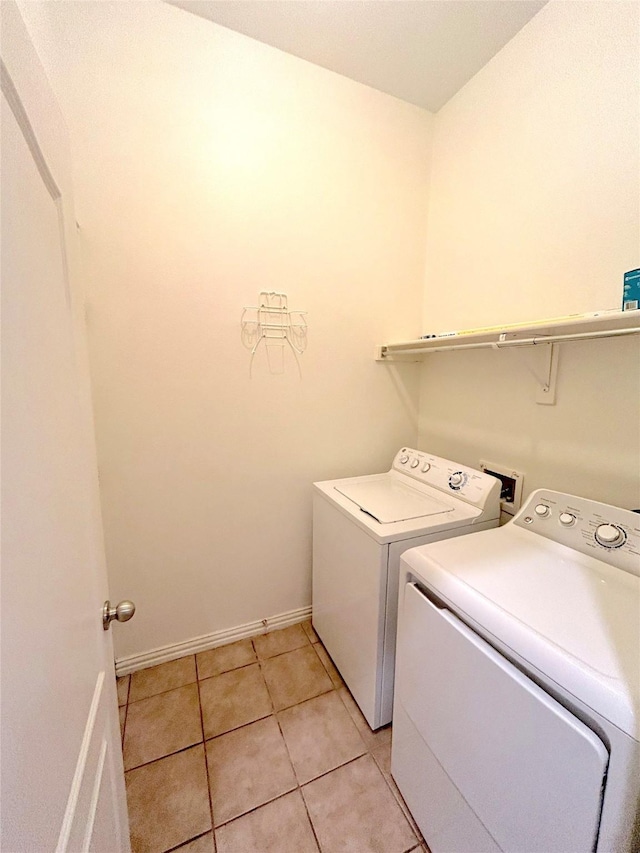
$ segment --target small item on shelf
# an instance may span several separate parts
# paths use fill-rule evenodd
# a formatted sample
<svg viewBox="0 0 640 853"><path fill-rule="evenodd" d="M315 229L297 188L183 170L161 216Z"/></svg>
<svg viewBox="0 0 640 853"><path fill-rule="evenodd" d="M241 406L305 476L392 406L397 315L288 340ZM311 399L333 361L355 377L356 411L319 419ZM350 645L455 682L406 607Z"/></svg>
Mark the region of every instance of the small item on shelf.
<svg viewBox="0 0 640 853"><path fill-rule="evenodd" d="M637 310L640 308L640 269L636 269L624 273L623 295L622 302L622 311Z"/></svg>

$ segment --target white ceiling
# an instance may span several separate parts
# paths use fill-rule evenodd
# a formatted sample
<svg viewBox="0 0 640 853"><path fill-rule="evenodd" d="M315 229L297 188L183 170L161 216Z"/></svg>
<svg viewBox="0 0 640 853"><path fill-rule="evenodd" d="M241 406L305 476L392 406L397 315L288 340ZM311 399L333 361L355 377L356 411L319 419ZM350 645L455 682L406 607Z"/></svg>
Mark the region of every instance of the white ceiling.
<svg viewBox="0 0 640 853"><path fill-rule="evenodd" d="M171 4L374 88L435 112L444 104L472 77L545 5L545 0L168 0Z"/></svg>

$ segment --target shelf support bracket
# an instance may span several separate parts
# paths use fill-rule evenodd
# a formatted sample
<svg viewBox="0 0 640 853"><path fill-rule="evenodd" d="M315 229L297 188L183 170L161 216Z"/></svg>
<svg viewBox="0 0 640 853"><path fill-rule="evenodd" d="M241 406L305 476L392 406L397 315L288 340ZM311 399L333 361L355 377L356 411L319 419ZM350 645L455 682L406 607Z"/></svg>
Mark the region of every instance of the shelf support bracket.
<svg viewBox="0 0 640 853"><path fill-rule="evenodd" d="M553 343L540 342L528 349L534 351L535 367L526 362L527 369L535 379L537 384L535 400L537 404L546 405L555 405L559 351L557 346Z"/></svg>

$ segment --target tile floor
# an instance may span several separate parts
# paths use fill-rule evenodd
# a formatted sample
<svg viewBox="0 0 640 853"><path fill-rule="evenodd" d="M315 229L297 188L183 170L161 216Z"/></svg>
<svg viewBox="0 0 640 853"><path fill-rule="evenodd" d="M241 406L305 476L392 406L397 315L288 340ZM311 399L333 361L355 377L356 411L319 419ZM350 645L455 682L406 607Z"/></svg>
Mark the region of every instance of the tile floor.
<svg viewBox="0 0 640 853"><path fill-rule="evenodd" d="M184 853L419 853L428 851L390 775L391 728L372 732L308 622L133 673L117 680L133 853L151 853L174 850Z"/></svg>

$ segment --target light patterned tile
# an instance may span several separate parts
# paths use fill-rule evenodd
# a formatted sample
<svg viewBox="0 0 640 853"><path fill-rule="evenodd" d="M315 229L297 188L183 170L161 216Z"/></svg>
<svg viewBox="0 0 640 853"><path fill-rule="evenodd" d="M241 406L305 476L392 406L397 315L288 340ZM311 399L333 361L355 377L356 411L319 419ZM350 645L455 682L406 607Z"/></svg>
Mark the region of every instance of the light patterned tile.
<svg viewBox="0 0 640 853"><path fill-rule="evenodd" d="M391 742L391 726L386 726L375 731L371 729L355 701L346 687L342 687L337 691L357 728L366 745L368 750L372 750L378 747Z"/></svg>
<svg viewBox="0 0 640 853"><path fill-rule="evenodd" d="M295 788L297 783L286 748L275 717L271 716L210 740L206 742L209 775L215 825L218 826Z"/></svg>
<svg viewBox="0 0 640 853"><path fill-rule="evenodd" d="M370 756L366 755L303 786L302 791L321 849L325 853L346 853L351 850L360 853L405 853L415 845L417 840L378 768Z"/></svg>
<svg viewBox="0 0 640 853"><path fill-rule="evenodd" d="M215 830L217 853L318 853L318 849L302 798L299 791L294 791L234 820Z"/></svg>
<svg viewBox="0 0 640 853"><path fill-rule="evenodd" d="M281 710L333 689L332 683L312 645L308 644L304 647L278 656L262 662L263 673L276 710Z"/></svg>
<svg viewBox="0 0 640 853"><path fill-rule="evenodd" d="M259 664L249 666L227 672L200 682L200 697L204 726L205 738L213 737L264 717L269 716L272 712L272 704Z"/></svg>
<svg viewBox="0 0 640 853"><path fill-rule="evenodd" d="M195 655L188 656L132 673L129 694L129 702L135 701L197 681L196 680Z"/></svg>
<svg viewBox="0 0 640 853"><path fill-rule="evenodd" d="M121 706L126 705L128 698L130 679L130 674L116 679L117 687L118 705Z"/></svg>
<svg viewBox="0 0 640 853"><path fill-rule="evenodd" d="M257 662L257 657L250 639L242 639L242 640L203 652L196 655L197 670L199 679L204 679Z"/></svg>
<svg viewBox="0 0 640 853"><path fill-rule="evenodd" d="M397 785L390 774L386 778L388 784L402 811L420 842L424 843L424 839L419 828L416 823L414 818L405 802Z"/></svg>
<svg viewBox="0 0 640 853"><path fill-rule="evenodd" d="M299 782L303 784L341 765L366 752L366 747L349 715L337 694L333 691L282 711L277 715Z"/></svg>
<svg viewBox="0 0 640 853"><path fill-rule="evenodd" d="M344 683L339 672L328 654L321 643L316 643L314 648L320 659L324 667L331 679L333 685L337 688L343 687Z"/></svg>
<svg viewBox="0 0 640 853"><path fill-rule="evenodd" d="M125 769L130 769L203 741L197 686L192 684L129 704L128 709L123 750Z"/></svg>
<svg viewBox="0 0 640 853"><path fill-rule="evenodd" d="M258 656L261 660L269 658L309 645L309 640L305 632L300 624L295 625L254 637L253 642Z"/></svg>
<svg viewBox="0 0 640 853"><path fill-rule="evenodd" d="M203 744L127 772L125 776L131 836L132 853L161 853L211 829L211 816L207 784L206 768Z"/></svg>
<svg viewBox="0 0 640 853"><path fill-rule="evenodd" d="M371 754L386 780L400 807L420 842L424 842L422 835L391 774L391 741L377 746L371 750Z"/></svg>
<svg viewBox="0 0 640 853"><path fill-rule="evenodd" d="M391 779L391 739L389 741L375 747L371 750L371 754L386 779Z"/></svg>
<svg viewBox="0 0 640 853"><path fill-rule="evenodd" d="M301 624L311 643L317 643L320 641L318 636L313 628L311 620L307 620Z"/></svg>

